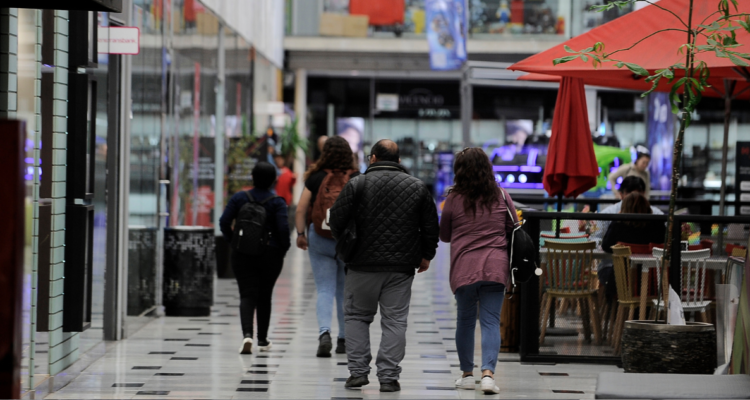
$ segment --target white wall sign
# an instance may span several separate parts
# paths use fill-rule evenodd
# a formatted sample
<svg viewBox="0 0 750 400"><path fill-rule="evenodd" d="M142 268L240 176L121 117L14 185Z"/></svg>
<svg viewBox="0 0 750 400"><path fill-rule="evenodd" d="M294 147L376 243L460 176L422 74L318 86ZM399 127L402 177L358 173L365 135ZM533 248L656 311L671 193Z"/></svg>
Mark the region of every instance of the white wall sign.
<svg viewBox="0 0 750 400"><path fill-rule="evenodd" d="M136 27L104 27L100 26L98 30L98 53L107 54L137 55L140 51L140 30Z"/></svg>
<svg viewBox="0 0 750 400"><path fill-rule="evenodd" d="M376 97L376 106L377 110L382 111L398 111L399 107L399 96L396 94L386 94L378 93Z"/></svg>

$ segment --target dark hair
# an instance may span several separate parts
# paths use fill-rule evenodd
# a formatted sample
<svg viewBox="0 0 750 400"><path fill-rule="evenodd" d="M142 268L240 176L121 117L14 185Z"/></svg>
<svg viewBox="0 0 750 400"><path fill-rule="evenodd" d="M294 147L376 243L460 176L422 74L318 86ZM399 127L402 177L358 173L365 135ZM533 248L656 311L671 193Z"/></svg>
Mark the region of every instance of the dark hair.
<svg viewBox="0 0 750 400"><path fill-rule="evenodd" d="M345 139L339 136L336 136L326 139L321 156L316 163L312 164L304 176L305 181L314 173L325 169L338 170L348 170L355 169L351 147Z"/></svg>
<svg viewBox="0 0 750 400"><path fill-rule="evenodd" d="M627 195L627 194L635 192L645 193L646 189L645 183L641 177L635 176L628 176L623 179L619 191Z"/></svg>
<svg viewBox="0 0 750 400"><path fill-rule="evenodd" d="M454 165L454 185L449 192L462 195L464 199L464 209L467 214L471 211L474 216L476 216L477 204L487 209L491 213L493 205L500 200L501 193L494 176L492 165L486 153L480 148L468 148L456 154Z"/></svg>
<svg viewBox="0 0 750 400"><path fill-rule="evenodd" d="M400 153L398 147L395 142L388 139L383 139L375 143L372 148L370 154L375 156L378 161L387 161L394 162L398 163L400 159Z"/></svg>
<svg viewBox="0 0 750 400"><path fill-rule="evenodd" d="M273 184L277 177L276 170L273 165L269 163L264 161L259 161L255 166L252 171L253 184L256 188L265 190L270 188Z"/></svg>
<svg viewBox="0 0 750 400"><path fill-rule="evenodd" d="M623 200L620 214L652 214L651 206L647 199L639 192L634 192L627 195ZM640 227L648 225L644 222L624 221L625 224Z"/></svg>

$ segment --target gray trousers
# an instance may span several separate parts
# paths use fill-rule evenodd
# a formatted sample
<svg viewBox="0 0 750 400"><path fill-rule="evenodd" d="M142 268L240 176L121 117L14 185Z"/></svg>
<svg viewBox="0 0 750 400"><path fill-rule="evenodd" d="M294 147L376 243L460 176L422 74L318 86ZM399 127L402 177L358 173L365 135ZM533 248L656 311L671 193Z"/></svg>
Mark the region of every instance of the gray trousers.
<svg viewBox="0 0 750 400"><path fill-rule="evenodd" d="M380 305L382 334L380 346L376 361L378 379L382 383L398 380L402 369L399 364L405 356L407 321L411 296L411 288L414 276L410 274L390 272L361 272L349 270L346 276L344 305L345 319L346 345L348 360L348 368L352 376L367 376L371 369L369 365L372 359L369 328Z"/></svg>

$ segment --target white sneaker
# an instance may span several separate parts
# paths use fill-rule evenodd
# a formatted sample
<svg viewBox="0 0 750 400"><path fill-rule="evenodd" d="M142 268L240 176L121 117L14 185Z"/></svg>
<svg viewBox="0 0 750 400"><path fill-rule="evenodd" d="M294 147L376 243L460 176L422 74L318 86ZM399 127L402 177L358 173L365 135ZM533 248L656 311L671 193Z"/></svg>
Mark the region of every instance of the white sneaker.
<svg viewBox="0 0 750 400"><path fill-rule="evenodd" d="M261 352L265 352L270 350L272 346L272 341L270 340L268 340L266 345L264 346L260 344L261 342L258 343L258 350Z"/></svg>
<svg viewBox="0 0 750 400"><path fill-rule="evenodd" d="M239 350L239 354L252 354L252 350L253 340L252 338L245 338Z"/></svg>
<svg viewBox="0 0 750 400"><path fill-rule="evenodd" d="M455 384L456 388L467 390L475 390L475 380L474 376L466 376L468 377L463 377L456 380Z"/></svg>
<svg viewBox="0 0 750 400"><path fill-rule="evenodd" d="M495 385L495 381L492 377L486 376L481 379L481 390L486 394L498 394L500 390L498 386Z"/></svg>

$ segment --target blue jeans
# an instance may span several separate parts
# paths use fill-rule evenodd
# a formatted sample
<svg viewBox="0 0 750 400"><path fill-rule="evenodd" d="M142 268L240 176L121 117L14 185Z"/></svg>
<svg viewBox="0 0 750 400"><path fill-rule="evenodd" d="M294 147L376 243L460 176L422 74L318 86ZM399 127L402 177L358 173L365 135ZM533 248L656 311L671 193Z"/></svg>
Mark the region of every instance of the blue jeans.
<svg viewBox="0 0 750 400"><path fill-rule="evenodd" d="M494 373L501 344L500 327L500 316L506 287L501 283L481 281L476 283L460 287L455 291L455 298L457 302L457 326L455 339L462 372L472 372L474 367L474 353L475 331L477 315L477 306L479 303L479 318L481 326L482 354L482 363L481 370L489 370Z"/></svg>
<svg viewBox="0 0 750 400"><path fill-rule="evenodd" d="M310 224L308 250L317 292L317 299L316 308L319 327L319 334L326 332L331 332L331 323L333 311L333 302L335 297L339 330L338 338L345 338L345 327L343 306L345 275L344 270L345 264L336 258L335 240L319 236Z"/></svg>

